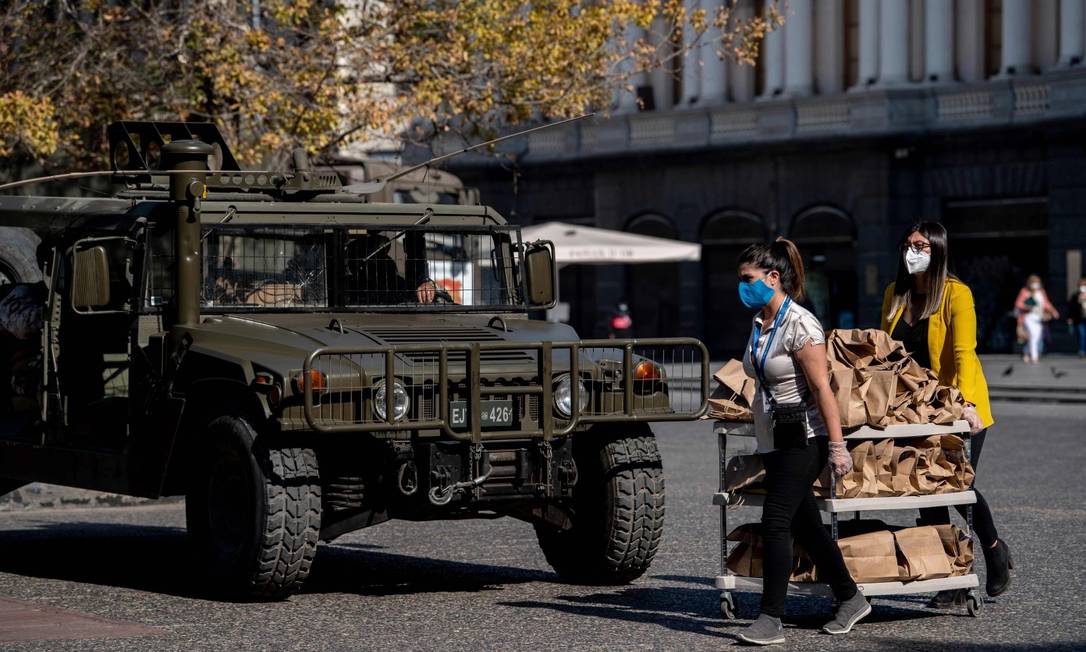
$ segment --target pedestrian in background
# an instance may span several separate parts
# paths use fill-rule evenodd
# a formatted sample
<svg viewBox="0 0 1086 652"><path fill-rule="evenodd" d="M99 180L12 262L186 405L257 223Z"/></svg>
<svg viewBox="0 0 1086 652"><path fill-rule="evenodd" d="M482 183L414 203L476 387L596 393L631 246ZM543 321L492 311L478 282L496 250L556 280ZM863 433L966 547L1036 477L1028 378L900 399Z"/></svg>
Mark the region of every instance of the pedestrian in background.
<svg viewBox="0 0 1086 652"><path fill-rule="evenodd" d="M1041 345L1044 335L1044 324L1051 319L1059 317L1059 313L1051 303L1042 285L1041 278L1034 274L1028 277L1025 285L1020 291L1015 302L1015 306L1020 322L1027 332L1027 342L1023 354L1023 361L1030 364L1038 364L1041 352Z"/></svg>
<svg viewBox="0 0 1086 652"><path fill-rule="evenodd" d="M1079 357L1086 357L1086 276L1079 280L1077 291L1073 292L1068 301L1068 310L1067 322L1077 337L1077 347Z"/></svg>
<svg viewBox="0 0 1086 652"><path fill-rule="evenodd" d="M761 613L738 637L741 642L763 645L785 642L781 621L793 559L792 537L812 556L820 580L830 585L839 604L835 617L822 630L832 634L845 634L872 609L850 576L840 550L823 525L811 488L828 461L838 477L852 469L852 459L844 444L835 394L830 390L824 329L816 317L797 303L804 297L804 273L801 256L792 241L780 239L770 245L751 245L739 256L738 265L740 299L747 308L757 310L744 359L744 371L756 381L756 396L752 407L758 447L766 470L766 493L761 519L764 550Z"/></svg>
<svg viewBox="0 0 1086 652"><path fill-rule="evenodd" d="M633 321L630 315L628 304L624 301L620 301L611 316L609 324L609 338L614 339L618 339L629 338L633 336Z"/></svg>
<svg viewBox="0 0 1086 652"><path fill-rule="evenodd" d="M882 329L898 340L919 364L934 371L942 385L957 386L967 404L963 416L969 422L971 431L971 463L976 470L988 428L994 424L987 385L976 349L976 314L972 292L966 285L948 272L947 232L940 223L922 222L911 227L901 241L896 279L885 291L881 320ZM1009 587L1011 562L1009 546L999 538L990 507L981 493L977 490L973 527L983 549L987 573L986 592L991 596L1001 595ZM933 607L942 608L965 604L966 590L940 591L928 604ZM950 523L949 509L941 507L920 509L923 524ZM965 517L965 506L958 506L958 511Z"/></svg>

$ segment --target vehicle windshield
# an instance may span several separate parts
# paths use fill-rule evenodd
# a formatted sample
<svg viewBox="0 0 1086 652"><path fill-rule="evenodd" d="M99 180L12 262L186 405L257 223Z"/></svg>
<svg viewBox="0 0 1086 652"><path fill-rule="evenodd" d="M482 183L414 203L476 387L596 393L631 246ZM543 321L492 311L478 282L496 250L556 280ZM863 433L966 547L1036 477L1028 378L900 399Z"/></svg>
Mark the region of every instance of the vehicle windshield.
<svg viewBox="0 0 1086 652"><path fill-rule="evenodd" d="M517 286L519 274L513 252L520 235L516 227L430 227L386 228L347 227L313 228L259 226L229 227L222 226L206 229L203 241L203 281L202 304L205 309L232 311L248 309L367 309L426 310L431 309L520 310L524 299ZM160 261L155 267L148 305L154 306L166 304L173 293L166 286L170 271Z"/></svg>

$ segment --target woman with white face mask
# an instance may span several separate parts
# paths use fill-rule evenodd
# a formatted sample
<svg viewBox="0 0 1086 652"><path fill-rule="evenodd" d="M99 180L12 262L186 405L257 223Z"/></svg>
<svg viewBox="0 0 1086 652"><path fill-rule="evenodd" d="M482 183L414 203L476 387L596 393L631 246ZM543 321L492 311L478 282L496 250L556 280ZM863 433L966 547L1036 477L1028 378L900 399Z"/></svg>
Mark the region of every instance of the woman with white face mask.
<svg viewBox="0 0 1086 652"><path fill-rule="evenodd" d="M976 349L976 315L972 293L968 287L948 271L947 232L940 223L922 222L910 228L901 242L896 281L886 289L881 317L882 329L901 342L919 364L934 371L942 385L957 386L968 404L963 415L972 430L971 463L976 469L988 428L994 423L990 405L987 385ZM981 493L977 491L974 509L974 530L983 550L987 569L987 593L991 596L1001 595L1009 587L1011 562L1009 547L998 536L990 508ZM965 604L966 593L963 589L939 592L928 605L933 607L944 608ZM920 509L923 524L950 523L949 510L943 507ZM959 512L965 515L965 507L959 506Z"/></svg>
<svg viewBox="0 0 1086 652"><path fill-rule="evenodd" d="M1020 290L1015 302L1015 307L1020 322L1028 333L1028 340L1023 352L1023 361L1030 364L1038 364L1044 332L1044 323L1051 319L1059 318L1059 314L1050 301L1043 288L1040 277L1036 275L1031 275L1027 278L1025 286Z"/></svg>

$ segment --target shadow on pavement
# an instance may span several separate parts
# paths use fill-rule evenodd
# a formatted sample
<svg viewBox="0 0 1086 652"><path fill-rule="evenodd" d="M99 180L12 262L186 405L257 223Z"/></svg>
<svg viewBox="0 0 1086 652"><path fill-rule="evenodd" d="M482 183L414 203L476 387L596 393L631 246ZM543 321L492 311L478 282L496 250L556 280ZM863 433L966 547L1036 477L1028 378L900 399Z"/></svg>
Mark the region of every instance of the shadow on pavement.
<svg viewBox="0 0 1086 652"><path fill-rule="evenodd" d="M756 617L759 610L760 595L752 593L734 594L739 621L724 621L719 610L720 591L714 588L700 589L682 587L666 588L649 588L631 587L611 592L580 596L561 596L552 601L519 601L500 603L506 606L529 609L545 609L571 615L579 615L641 623L652 623L677 631L734 638L734 632ZM801 596L789 596L786 605L786 614L783 620L787 628L818 630L832 617L831 601L827 598L813 598ZM863 622L870 623L910 621L958 615L954 613L929 611L923 607L927 597L906 605L890 605L878 600L872 613ZM712 580L682 576L654 576L654 578L698 584L711 584Z"/></svg>
<svg viewBox="0 0 1086 652"><path fill-rule="evenodd" d="M194 569L190 560L185 530L173 527L77 522L57 523L43 522L32 529L0 531L0 572L23 576L133 589L196 599L221 599ZM372 551L379 546L361 543L321 544L310 577L302 588L302 594L349 593L364 595L382 595L436 592L470 592L488 590L511 584L556 581L555 574L528 569L440 560Z"/></svg>

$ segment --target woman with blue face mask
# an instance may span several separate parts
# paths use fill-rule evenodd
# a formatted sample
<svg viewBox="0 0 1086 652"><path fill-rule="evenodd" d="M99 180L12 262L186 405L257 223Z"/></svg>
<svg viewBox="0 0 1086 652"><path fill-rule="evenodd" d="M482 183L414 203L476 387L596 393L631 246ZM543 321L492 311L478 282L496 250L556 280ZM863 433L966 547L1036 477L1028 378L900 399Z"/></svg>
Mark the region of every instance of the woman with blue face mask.
<svg viewBox="0 0 1086 652"><path fill-rule="evenodd" d="M760 616L738 636L742 642L765 645L785 642L781 620L793 558L792 538L812 557L820 580L830 585L839 604L835 618L822 629L831 634L845 634L872 609L850 576L839 549L825 529L811 487L828 463L838 477L850 471L853 462L843 440L835 394L830 390L824 329L815 316L797 303L804 296L804 272L801 256L792 241L780 239L770 245L751 245L741 254L738 263L740 301L756 312L744 358L744 371L756 381L757 390L752 409L758 446L766 471L766 496L762 512L763 562L763 591Z"/></svg>
<svg viewBox="0 0 1086 652"><path fill-rule="evenodd" d="M972 431L971 464L977 467L988 428L994 424L986 381L976 349L977 321L973 295L966 285L948 271L947 230L937 222L922 222L912 226L901 241L896 280L885 291L881 320L882 329L901 342L908 353L922 366L935 372L941 385L956 386L967 403L963 416ZM973 514L973 529L982 547L987 572L986 591L989 596L998 596L1009 588L1012 563L1009 546L999 538L990 508L982 494L977 490ZM950 590L937 593L928 604L932 607L943 608L966 604L966 590ZM946 507L920 509L921 523L926 524L950 523L950 515ZM965 515L965 506L959 506L959 512Z"/></svg>

